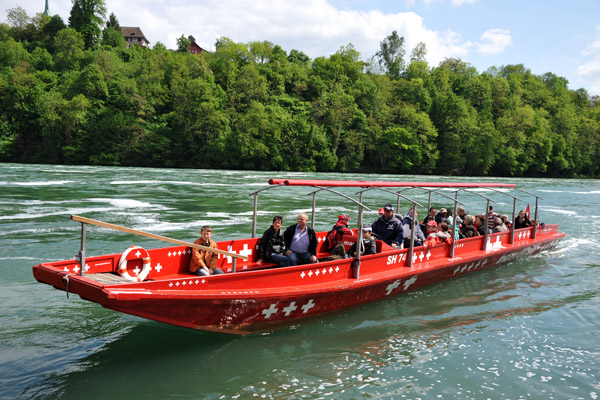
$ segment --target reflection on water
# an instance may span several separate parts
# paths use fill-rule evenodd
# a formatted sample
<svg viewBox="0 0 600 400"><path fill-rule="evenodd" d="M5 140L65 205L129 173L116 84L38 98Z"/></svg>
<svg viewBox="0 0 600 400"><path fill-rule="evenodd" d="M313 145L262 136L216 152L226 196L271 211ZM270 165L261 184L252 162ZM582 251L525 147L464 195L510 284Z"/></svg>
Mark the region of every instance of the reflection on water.
<svg viewBox="0 0 600 400"><path fill-rule="evenodd" d="M516 183L542 195L541 220L557 222L568 236L557 249L496 268L463 276L393 298L344 311L272 333L242 337L192 331L113 312L33 282L31 266L41 261L72 258L79 249L79 226L68 219L72 213L186 240L196 239L200 225L211 223L217 239L248 236L253 198L247 195L276 175L297 178L397 180L446 180L440 177L397 177L381 175L360 175L145 169L0 164L0 294L0 398L78 399L135 398L225 399L234 398L498 398L597 398L599 394L597 334L600 323L598 263L600 224L583 224L600 207L598 180L515 179ZM286 224L294 221L299 210L310 210L310 196L299 190L288 192L277 189L259 199L259 231L268 226L273 215L282 213ZM92 227L88 232L88 254L121 252L133 243L152 249L161 243ZM341 210L354 216L354 207L326 194L318 198L317 229L328 229ZM389 199L385 193L366 195L365 202L375 210ZM474 197L468 199L472 211L486 206ZM511 205L498 205L499 212L510 213ZM376 218L375 211L364 216L367 220ZM415 194L416 198L427 201L424 194ZM433 205L446 206L443 199ZM471 182L479 178L460 178Z"/></svg>

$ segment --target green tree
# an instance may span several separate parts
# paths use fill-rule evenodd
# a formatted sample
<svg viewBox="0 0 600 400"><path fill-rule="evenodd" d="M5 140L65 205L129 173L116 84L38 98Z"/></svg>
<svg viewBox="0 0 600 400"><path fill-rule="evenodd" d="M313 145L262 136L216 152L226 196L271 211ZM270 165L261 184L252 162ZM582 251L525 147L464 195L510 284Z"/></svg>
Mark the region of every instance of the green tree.
<svg viewBox="0 0 600 400"><path fill-rule="evenodd" d="M389 76L393 79L399 78L401 73L404 69L404 58L405 52L404 45L405 37L399 37L397 31L394 30L391 34L384 39L380 44L380 49L376 54L379 60L379 62Z"/></svg>
<svg viewBox="0 0 600 400"><path fill-rule="evenodd" d="M82 34L85 45L85 49L89 49L95 47L98 43L101 37L101 29L106 13L106 6L104 0L73 0L73 6L70 13L69 20L69 26Z"/></svg>

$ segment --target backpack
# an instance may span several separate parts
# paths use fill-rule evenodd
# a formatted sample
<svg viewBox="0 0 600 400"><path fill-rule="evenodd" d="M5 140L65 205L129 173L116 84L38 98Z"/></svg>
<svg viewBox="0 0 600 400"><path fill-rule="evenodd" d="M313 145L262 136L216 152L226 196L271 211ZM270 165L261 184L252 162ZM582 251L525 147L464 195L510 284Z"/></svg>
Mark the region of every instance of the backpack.
<svg viewBox="0 0 600 400"><path fill-rule="evenodd" d="M328 233L325 239L324 244L324 251L330 251L335 248L336 245L342 241L344 234L349 235L353 235L353 232L349 229L345 227L339 225L335 225Z"/></svg>

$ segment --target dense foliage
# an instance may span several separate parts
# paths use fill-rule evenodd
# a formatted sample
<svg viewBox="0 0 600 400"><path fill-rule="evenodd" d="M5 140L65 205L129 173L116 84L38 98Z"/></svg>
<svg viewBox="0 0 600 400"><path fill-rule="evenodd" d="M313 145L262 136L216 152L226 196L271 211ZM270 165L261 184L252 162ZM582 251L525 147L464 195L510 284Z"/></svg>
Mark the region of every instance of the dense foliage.
<svg viewBox="0 0 600 400"><path fill-rule="evenodd" d="M569 90L565 79L549 73L537 77L522 65L503 66L480 73L461 59L448 59L433 68L424 61L425 45L415 48L409 61L404 59L404 40L394 33L382 41L381 50L368 63L361 61L359 53L350 44L329 57L310 58L295 49L288 52L269 42L236 43L226 38L218 39L215 52L196 55L185 52L187 40L182 34L178 51L171 51L159 42L151 49L123 47L115 18L102 30L90 28L89 20L73 11L68 28L59 17L11 18L11 24L0 24L0 160L17 162L314 171L361 171L452 175L549 176L600 176L600 110L598 98L591 98L584 89ZM74 20L84 26L84 33L75 29ZM80 4L95 4L89 0Z"/></svg>

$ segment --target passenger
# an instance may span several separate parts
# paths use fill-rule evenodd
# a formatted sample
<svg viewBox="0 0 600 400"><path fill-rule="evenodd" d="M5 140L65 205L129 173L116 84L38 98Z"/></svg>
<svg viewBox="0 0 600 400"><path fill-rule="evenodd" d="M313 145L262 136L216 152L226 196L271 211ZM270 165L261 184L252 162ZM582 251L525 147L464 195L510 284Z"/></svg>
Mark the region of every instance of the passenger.
<svg viewBox="0 0 600 400"><path fill-rule="evenodd" d="M338 216L338 221L328 233L326 237L325 242L323 248L326 251L332 251L338 243L341 243L344 235L350 235L354 236L354 232L348 228L348 222L350 218L344 214Z"/></svg>
<svg viewBox="0 0 600 400"><path fill-rule="evenodd" d="M372 231L371 226L367 225L363 225L362 230L362 250L361 255L376 254L376 244L375 240L371 237ZM357 257L357 247L358 239L348 251L347 254L350 257Z"/></svg>
<svg viewBox="0 0 600 400"><path fill-rule="evenodd" d="M189 267L189 271L194 274L201 276L206 276L216 274L223 274L223 271L217 267L218 254L207 250L200 250L193 247ZM197 239L194 243L203 246L217 249L218 245L211 239L212 229L210 226L206 225L201 228L201 237Z"/></svg>
<svg viewBox="0 0 600 400"><path fill-rule="evenodd" d="M446 208L442 208L438 211L440 212L435 216L435 222L439 225L440 223L445 221L447 217L447 210Z"/></svg>
<svg viewBox="0 0 600 400"><path fill-rule="evenodd" d="M373 234L377 235L382 241L394 248L400 248L402 241L402 232L401 221L394 216L394 209L391 204L387 204L384 208L384 214L382 215L371 225Z"/></svg>
<svg viewBox="0 0 600 400"><path fill-rule="evenodd" d="M507 215L502 215L501 218L503 222L509 231L512 230L512 224L509 219Z"/></svg>
<svg viewBox="0 0 600 400"><path fill-rule="evenodd" d="M478 232L481 236L485 235L487 227L486 223L485 222L485 216L482 214L480 214L475 217L475 225Z"/></svg>
<svg viewBox="0 0 600 400"><path fill-rule="evenodd" d="M285 255L286 248L283 233L281 229L282 223L282 216L274 216L272 226L265 231L259 243L259 259L257 260L257 264L263 263L263 261L277 263L282 267L290 265L290 258Z"/></svg>
<svg viewBox="0 0 600 400"><path fill-rule="evenodd" d="M424 220L422 224L420 224L420 227L425 237L426 238L428 234L427 227L427 223L430 221L434 221L434 216L432 217L431 215L427 215ZM436 229L437 227L437 222L436 224Z"/></svg>
<svg viewBox="0 0 600 400"><path fill-rule="evenodd" d="M284 235L285 244L287 249L285 254L291 259L291 265L297 265L299 261L303 264L310 263L314 263L318 262L316 255L318 242L314 230L307 225L308 217L304 212L298 215L297 223L290 226L285 230Z"/></svg>
<svg viewBox="0 0 600 400"><path fill-rule="evenodd" d="M494 221L495 226L494 227L491 233L506 232L508 231L508 229L500 217L496 217Z"/></svg>
<svg viewBox="0 0 600 400"><path fill-rule="evenodd" d="M527 218L525 210L520 210L517 217L515 218L514 229L520 229L524 228L529 227L532 225L530 220Z"/></svg>
<svg viewBox="0 0 600 400"><path fill-rule="evenodd" d="M474 222L474 217L471 215L465 215L464 218L461 228L461 237L464 238L471 238L469 237L479 236L479 232L475 229Z"/></svg>
<svg viewBox="0 0 600 400"><path fill-rule="evenodd" d="M462 207L458 207L457 212L458 215L456 217L456 225L459 226L462 224L467 214L465 208L461 206Z"/></svg>
<svg viewBox="0 0 600 400"><path fill-rule="evenodd" d="M493 208L490 204L489 209L489 210L486 216L487 216L488 220L488 229L492 232L495 226L495 219L500 216L499 215L493 211Z"/></svg>
<svg viewBox="0 0 600 400"><path fill-rule="evenodd" d="M442 222L442 223L438 225L438 230L436 233L437 236L443 240L441 241L447 242L445 243L451 244L452 242L452 238L450 230L450 225L446 222Z"/></svg>
<svg viewBox="0 0 600 400"><path fill-rule="evenodd" d="M404 239L404 248L410 247L411 241L411 234L413 219L413 217L416 222L418 213L412 206L405 216L402 222L403 235ZM415 225L413 241L414 239L414 246L421 246L425 238L423 233L418 224Z"/></svg>
<svg viewBox="0 0 600 400"><path fill-rule="evenodd" d="M425 224L431 219L435 220L436 214L437 211L435 207L430 207L429 210L429 212L423 221L423 224Z"/></svg>

